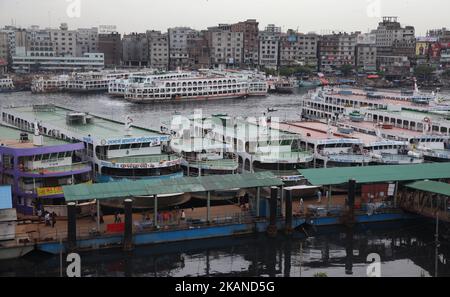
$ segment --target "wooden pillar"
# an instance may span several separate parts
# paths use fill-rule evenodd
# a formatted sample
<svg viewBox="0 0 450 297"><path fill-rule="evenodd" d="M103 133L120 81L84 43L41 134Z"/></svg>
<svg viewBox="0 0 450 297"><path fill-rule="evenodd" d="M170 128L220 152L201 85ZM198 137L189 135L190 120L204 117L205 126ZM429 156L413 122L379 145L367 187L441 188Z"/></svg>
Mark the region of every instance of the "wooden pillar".
<svg viewBox="0 0 450 297"><path fill-rule="evenodd" d="M348 223L352 224L354 221L354 212L355 204L356 186L356 182L354 179L350 179L348 183L348 198L347 202L349 219Z"/></svg>
<svg viewBox="0 0 450 297"><path fill-rule="evenodd" d="M293 229L292 226L293 215L292 206L292 190L284 190L285 206L285 233L288 234L292 234Z"/></svg>
<svg viewBox="0 0 450 297"><path fill-rule="evenodd" d="M124 218L125 223L124 236L124 244L123 249L126 251L132 250L133 246L132 239L132 220L133 222L132 215L132 200L127 198L124 202L125 220Z"/></svg>
<svg viewBox="0 0 450 297"><path fill-rule="evenodd" d="M256 189L256 217L260 217L260 197L261 189L262 188L258 187Z"/></svg>
<svg viewBox="0 0 450 297"><path fill-rule="evenodd" d="M279 187L271 187L270 208L270 216L269 225L267 231L268 235L272 237L275 237L277 233L276 219L277 211L278 188Z"/></svg>
<svg viewBox="0 0 450 297"><path fill-rule="evenodd" d="M68 227L68 250L71 251L75 250L77 248L76 219L76 204L73 202L71 202L67 204Z"/></svg>

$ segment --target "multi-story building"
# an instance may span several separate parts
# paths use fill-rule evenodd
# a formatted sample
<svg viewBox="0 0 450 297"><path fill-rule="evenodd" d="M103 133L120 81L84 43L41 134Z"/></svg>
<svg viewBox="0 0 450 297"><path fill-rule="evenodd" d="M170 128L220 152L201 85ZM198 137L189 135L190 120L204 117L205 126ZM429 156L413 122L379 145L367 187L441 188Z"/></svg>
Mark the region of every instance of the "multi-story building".
<svg viewBox="0 0 450 297"><path fill-rule="evenodd" d="M302 34L295 32L292 30L288 30L287 34L282 34L280 42L280 66L306 65L317 69L318 62L317 57L318 36L315 34Z"/></svg>
<svg viewBox="0 0 450 297"><path fill-rule="evenodd" d="M12 67L15 71L28 72L53 71L77 71L100 70L104 68L104 57L103 53L87 53L80 57L65 56L61 57L53 56L17 56L13 57Z"/></svg>
<svg viewBox="0 0 450 297"><path fill-rule="evenodd" d="M391 77L397 77L399 78L408 76L411 72L411 64L409 59L405 56L377 56L377 69L384 71L386 76Z"/></svg>
<svg viewBox="0 0 450 297"><path fill-rule="evenodd" d="M189 59L189 67L195 69L210 68L210 50L208 41L207 37L208 33L207 31L202 31L188 39L187 43L187 47Z"/></svg>
<svg viewBox="0 0 450 297"><path fill-rule="evenodd" d="M27 30L26 37L26 42L25 55L33 57L38 56L47 57L51 57L56 56L56 50L54 44L52 40L50 31L41 29L37 26L33 26Z"/></svg>
<svg viewBox="0 0 450 297"><path fill-rule="evenodd" d="M188 27L177 27L168 29L169 47L169 65L170 69L175 69L179 67L184 68L190 66L190 62L188 48L188 41L194 39L198 36L198 32Z"/></svg>
<svg viewBox="0 0 450 297"><path fill-rule="evenodd" d="M412 60L415 58L416 49L415 28L412 26L408 26L402 27L397 17L383 17L382 23L380 22L377 29L372 31L377 37L377 49L378 57L387 56L405 56Z"/></svg>
<svg viewBox="0 0 450 297"><path fill-rule="evenodd" d="M231 32L243 32L243 62L245 65L254 66L258 64L259 42L258 38L259 32L259 24L256 20L252 19L248 19L248 20L231 25Z"/></svg>
<svg viewBox="0 0 450 297"><path fill-rule="evenodd" d="M111 32L113 33L99 34L98 37L98 51L104 54L104 60L105 66L114 66L121 65L122 53L122 48L121 35L117 32Z"/></svg>
<svg viewBox="0 0 450 297"><path fill-rule="evenodd" d="M122 39L122 61L124 65L131 66L148 66L149 62L149 44L147 34L143 33L131 33L133 34L124 35Z"/></svg>
<svg viewBox="0 0 450 297"><path fill-rule="evenodd" d="M169 42L167 33L162 33L159 31L152 31L154 30L146 32L148 40L149 48L149 62L150 62L149 66L156 69L167 70L169 65Z"/></svg>
<svg viewBox="0 0 450 297"><path fill-rule="evenodd" d="M9 42L8 33L6 32L1 32L0 30L0 67L3 68L8 65L9 47Z"/></svg>
<svg viewBox="0 0 450 297"><path fill-rule="evenodd" d="M437 38L440 43L449 44L450 44L450 30L444 27L445 28L440 29L436 29L430 30L427 32L427 37L433 37Z"/></svg>
<svg viewBox="0 0 450 297"><path fill-rule="evenodd" d="M50 39L53 44L54 49L57 56L68 56L77 57L77 31L73 30L68 30L68 26L66 23L62 23L59 29L50 29L49 31L50 35Z"/></svg>
<svg viewBox="0 0 450 297"><path fill-rule="evenodd" d="M85 54L86 53L94 53L98 52L98 28L94 27L92 28L81 28L77 29L76 48L76 52L77 56L81 56Z"/></svg>
<svg viewBox="0 0 450 297"><path fill-rule="evenodd" d="M355 65L355 60L356 39L360 32L350 33L343 33L338 33L328 34L322 36L319 42L319 67L321 71L326 72L331 72L339 68L344 65Z"/></svg>
<svg viewBox="0 0 450 297"><path fill-rule="evenodd" d="M356 59L355 64L358 71L368 72L377 71L377 57L376 34L361 34L357 36L355 57Z"/></svg>
<svg viewBox="0 0 450 297"><path fill-rule="evenodd" d="M208 28L208 39L210 51L211 64L217 66L221 65L234 66L240 66L243 61L244 32L233 32L231 29L231 25L224 24L220 24L216 27L212 27Z"/></svg>
<svg viewBox="0 0 450 297"><path fill-rule="evenodd" d="M259 66L269 69L278 69L280 61L280 47L281 31L281 27L277 27L273 24L269 24L264 31L259 32Z"/></svg>

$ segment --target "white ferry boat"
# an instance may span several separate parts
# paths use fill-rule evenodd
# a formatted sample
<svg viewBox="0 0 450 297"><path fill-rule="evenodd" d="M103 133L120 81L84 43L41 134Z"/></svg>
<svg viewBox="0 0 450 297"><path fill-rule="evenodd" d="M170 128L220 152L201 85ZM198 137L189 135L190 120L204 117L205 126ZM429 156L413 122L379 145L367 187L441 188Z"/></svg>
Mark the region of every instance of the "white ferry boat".
<svg viewBox="0 0 450 297"><path fill-rule="evenodd" d="M238 71L234 70L226 70L222 72L218 71L212 72L217 75L221 75L229 77L235 77L243 79L248 81L248 97L255 96L267 96L269 89L269 85L266 79L266 74L256 71L250 71L242 70Z"/></svg>
<svg viewBox="0 0 450 297"><path fill-rule="evenodd" d="M125 93L125 97L128 101L136 103L168 102L171 101L175 102L185 100L205 100L220 99L243 98L248 97L248 81L236 78L218 77L205 77L200 76L180 79L170 79L152 80L151 82L139 84L130 84Z"/></svg>
<svg viewBox="0 0 450 297"><path fill-rule="evenodd" d="M132 74L126 79L122 78L111 81L108 88L108 94L112 96L124 98L127 90L128 86L133 85L144 84L148 84L155 80L168 79L185 78L194 76L191 72L172 72L160 74L154 74L155 71L151 71L153 72Z"/></svg>
<svg viewBox="0 0 450 297"><path fill-rule="evenodd" d="M29 130L33 122L37 120L42 128L43 134L54 138L72 141L76 140L84 143L85 150L80 152L80 156L86 161L90 161L94 164L95 182L103 183L124 180L159 179L168 179L182 177L183 173L181 166L181 157L165 152L171 137L152 130L134 126L129 116L124 123L83 112L80 112L49 104L50 105L41 105L5 108L2 112L2 121L6 124ZM168 204L177 204L186 202L190 198L182 193L175 193L164 198ZM139 197L134 199L133 208L153 208L150 197ZM121 201L104 202L106 206L122 207Z"/></svg>
<svg viewBox="0 0 450 297"><path fill-rule="evenodd" d="M315 157L314 162L314 167L336 167L361 166L383 164L416 164L424 161L420 154L410 151L408 142L402 141L386 140L380 137L368 134L357 132L350 128L341 126L334 126L321 122L299 122L283 123L279 125L281 129L295 133L300 134L302 140L301 147L307 147L314 150Z"/></svg>
<svg viewBox="0 0 450 297"><path fill-rule="evenodd" d="M68 88L69 82L71 78L69 75L58 75L60 76L44 77L40 77L32 80L31 87L32 94L33 93L47 93L60 92L64 91Z"/></svg>
<svg viewBox="0 0 450 297"><path fill-rule="evenodd" d="M290 185L297 184L304 179L299 173L298 169L311 167L314 157L312 152L300 146L300 137L293 133L285 132L271 127L271 118L251 119L242 119L219 115L208 119L211 127L209 136L218 141L224 141L232 146L239 158L240 172L248 172L271 171L278 177Z"/></svg>
<svg viewBox="0 0 450 297"><path fill-rule="evenodd" d="M75 74L73 78L69 81L67 89L70 92L79 92L83 93L88 92L104 92L108 91L110 83L116 79L125 78L129 76L128 72L113 73L95 72L88 72L86 73L79 73Z"/></svg>
<svg viewBox="0 0 450 297"><path fill-rule="evenodd" d="M0 77L0 93L5 92L10 92L14 90L15 89L14 84L12 79L8 77Z"/></svg>

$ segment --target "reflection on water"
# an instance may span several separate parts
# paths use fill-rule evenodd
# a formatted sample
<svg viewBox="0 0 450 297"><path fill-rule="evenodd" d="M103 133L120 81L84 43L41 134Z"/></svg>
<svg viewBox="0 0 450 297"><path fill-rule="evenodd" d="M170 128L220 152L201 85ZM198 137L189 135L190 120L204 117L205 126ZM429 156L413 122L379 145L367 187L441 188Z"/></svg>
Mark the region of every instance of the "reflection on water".
<svg viewBox="0 0 450 297"><path fill-rule="evenodd" d="M195 241L140 247L128 253L117 250L108 250L85 253L81 254L82 264L82 276L147 276L152 277L181 276L259 276L296 277L301 276L310 277L318 273L325 273L329 276L348 276L365 277L367 268L367 256L373 252L381 256L381 276L434 276L435 248L433 234L433 223L426 224L422 221L404 223L390 223L357 226L352 229L340 228L322 228L309 230L310 238L306 238L302 233L297 233L292 239L281 236L275 239L270 239L263 235ZM0 276L59 276L59 257L35 253L22 259L0 262ZM438 256L438 266L439 276L450 276L450 266L447 262L450 250L447 243L442 243Z"/></svg>

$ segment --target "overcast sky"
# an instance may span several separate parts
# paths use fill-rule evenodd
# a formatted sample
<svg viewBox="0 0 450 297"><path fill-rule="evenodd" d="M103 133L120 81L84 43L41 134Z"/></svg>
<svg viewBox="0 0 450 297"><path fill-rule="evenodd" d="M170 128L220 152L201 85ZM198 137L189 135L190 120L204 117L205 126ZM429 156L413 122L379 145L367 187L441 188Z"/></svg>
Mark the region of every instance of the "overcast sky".
<svg viewBox="0 0 450 297"><path fill-rule="evenodd" d="M253 18L260 22L260 30L270 23L281 26L284 31L290 28L304 32L314 31L318 33L322 33L333 30L358 31L366 32L370 29L376 28L380 16L392 15L399 16L401 24L416 26L417 35L423 35L430 28L450 27L450 19L448 15L450 8L450 0L0 0L0 26L9 25L13 20L17 26L27 27L31 25L38 25L42 27L57 27L62 22L67 22L70 28L86 27L116 24L120 33L143 32L148 29L163 30L175 26L189 26L199 30L222 23L230 23ZM80 3L79 16L76 2Z"/></svg>

